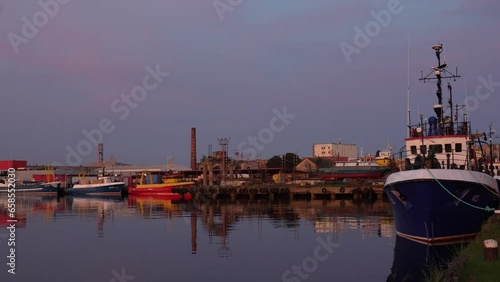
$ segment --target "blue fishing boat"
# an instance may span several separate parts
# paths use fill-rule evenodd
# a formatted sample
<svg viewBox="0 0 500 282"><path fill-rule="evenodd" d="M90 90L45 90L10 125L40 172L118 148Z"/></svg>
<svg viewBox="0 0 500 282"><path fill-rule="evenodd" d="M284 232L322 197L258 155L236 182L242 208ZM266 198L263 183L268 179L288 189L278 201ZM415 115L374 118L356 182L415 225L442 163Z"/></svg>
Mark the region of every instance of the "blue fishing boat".
<svg viewBox="0 0 500 282"><path fill-rule="evenodd" d="M440 56L443 49L442 45L433 46L439 63L427 77L422 76L421 81L433 80L437 81L437 90L438 104L434 105L435 116L429 117L426 123L421 115L418 125L408 124L409 136L405 139L406 157L401 157L399 171L393 173L388 176L384 185L384 190L390 200L395 219L396 231L399 236L423 243L434 244L473 238L479 231L482 224L493 212L497 204L496 199L499 193L498 184L492 173L476 155L473 146L477 141L481 146L481 139L485 134L471 134L470 123L467 119L467 114L461 115L460 111L463 106L453 105L451 82L459 78L458 72L452 73L447 70L447 63L441 63ZM449 107L445 110L442 103L442 91L441 82L448 79ZM458 120L463 117L463 121Z"/></svg>
<svg viewBox="0 0 500 282"><path fill-rule="evenodd" d="M69 194L80 195L121 195L125 187L125 182L119 181L114 177L110 176L101 176L96 179L90 180L86 179L82 179L77 183L73 184L73 185L65 191Z"/></svg>

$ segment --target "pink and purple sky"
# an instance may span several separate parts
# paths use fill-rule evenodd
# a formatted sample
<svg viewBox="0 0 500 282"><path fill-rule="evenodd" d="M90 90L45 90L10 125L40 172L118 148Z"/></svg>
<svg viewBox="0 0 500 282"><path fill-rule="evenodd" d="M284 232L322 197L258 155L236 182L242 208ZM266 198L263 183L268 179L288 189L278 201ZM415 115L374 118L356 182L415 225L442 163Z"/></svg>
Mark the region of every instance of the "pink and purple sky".
<svg viewBox="0 0 500 282"><path fill-rule="evenodd" d="M217 138L230 137L229 151L233 154L240 144L269 126L275 108L297 116L257 150L260 158L291 152L310 157L313 143L332 142L355 143L362 147L365 154L386 148L389 139L395 151L401 147L406 133L407 51L410 36L410 82L413 119L420 113L427 117L433 115L432 106L437 102L434 83L423 84L418 81L421 68L426 75L436 62L431 46L443 42L445 51L443 56L450 66L458 65L462 78L454 84L455 103L464 103L466 88L469 96L476 96L482 77L494 83L479 90L478 103L470 113L474 128L485 132L491 122L500 130L500 75L498 51L500 47L500 2L491 0L467 1L400 1L397 14L391 14L391 18L348 63L339 46L343 42L354 46L355 28L364 29L374 18L371 12L385 10L396 1L264 0L221 1L235 5L219 16L212 0L172 0L138 1L129 0L39 1L51 4L52 13L43 24L43 9L37 1L0 0L0 81L2 96L0 115L2 120L0 159L27 159L30 164L67 163L68 147L75 149L85 137L81 131L98 128L100 120L108 117L114 125L114 132L102 134L106 160L112 154L120 162L139 164L164 164L170 154L176 164L189 166L190 128L196 126L198 133L198 158L207 153L208 143L218 148ZM171 73L122 119L111 108L112 102L142 83L148 65L154 68L159 64L162 71ZM24 17L32 23L34 14L41 25L35 34L23 35ZM96 149L82 157L84 163L96 161ZM13 34L24 39L13 48Z"/></svg>

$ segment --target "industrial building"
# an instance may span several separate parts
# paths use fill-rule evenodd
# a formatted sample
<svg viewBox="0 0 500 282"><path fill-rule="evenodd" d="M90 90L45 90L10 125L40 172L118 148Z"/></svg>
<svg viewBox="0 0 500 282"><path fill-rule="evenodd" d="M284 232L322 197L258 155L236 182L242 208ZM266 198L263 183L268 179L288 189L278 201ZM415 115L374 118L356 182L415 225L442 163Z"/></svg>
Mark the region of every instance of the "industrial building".
<svg viewBox="0 0 500 282"><path fill-rule="evenodd" d="M352 160L357 159L358 155L357 154L357 148L356 144L352 144L330 143L318 143L313 145L313 157L328 157L347 158L348 160Z"/></svg>
<svg viewBox="0 0 500 282"><path fill-rule="evenodd" d="M12 168L16 170L21 169L25 169L27 166L27 161L25 160L0 160L0 172L7 172L8 170L8 169Z"/></svg>

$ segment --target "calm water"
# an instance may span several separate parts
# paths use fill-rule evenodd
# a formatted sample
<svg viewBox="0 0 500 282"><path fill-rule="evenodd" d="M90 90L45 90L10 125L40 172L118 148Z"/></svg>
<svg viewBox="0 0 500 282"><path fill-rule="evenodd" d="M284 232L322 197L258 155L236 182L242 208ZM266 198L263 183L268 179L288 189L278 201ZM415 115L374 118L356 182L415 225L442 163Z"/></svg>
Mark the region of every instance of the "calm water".
<svg viewBox="0 0 500 282"><path fill-rule="evenodd" d="M437 251L396 237L394 223L389 204L383 201L355 204L351 200L274 202L263 200L173 202L166 198L138 197L95 198L24 196L17 196L16 260L16 275L8 274L6 263L8 254L6 220L6 196L0 198L2 216L0 236L0 251L3 258L0 281L73 281L123 282L128 281L262 281L397 281L418 275L421 266Z"/></svg>

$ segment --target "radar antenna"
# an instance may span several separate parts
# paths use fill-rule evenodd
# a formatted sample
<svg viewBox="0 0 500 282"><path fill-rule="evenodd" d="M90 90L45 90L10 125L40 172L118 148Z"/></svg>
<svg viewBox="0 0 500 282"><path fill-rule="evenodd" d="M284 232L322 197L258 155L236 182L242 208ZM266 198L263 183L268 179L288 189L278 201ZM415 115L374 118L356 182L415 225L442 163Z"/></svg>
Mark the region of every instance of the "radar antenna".
<svg viewBox="0 0 500 282"><path fill-rule="evenodd" d="M442 79L452 79L454 81L461 76L458 73L458 67L455 73L448 71L446 62L441 63L441 54L443 51L443 44L435 45L432 48L435 52L438 62L438 66L430 68L432 71L424 77L422 73L419 80L425 82L433 80L437 80L436 85L437 86L436 95L438 99L438 104L434 105L434 110L438 118L440 134L444 133L445 122L443 116L442 89ZM450 83L448 82L449 99L448 101L451 111L451 117L453 117L453 109L452 88ZM453 120L451 120L449 127L452 130L447 134L454 134L453 125Z"/></svg>

